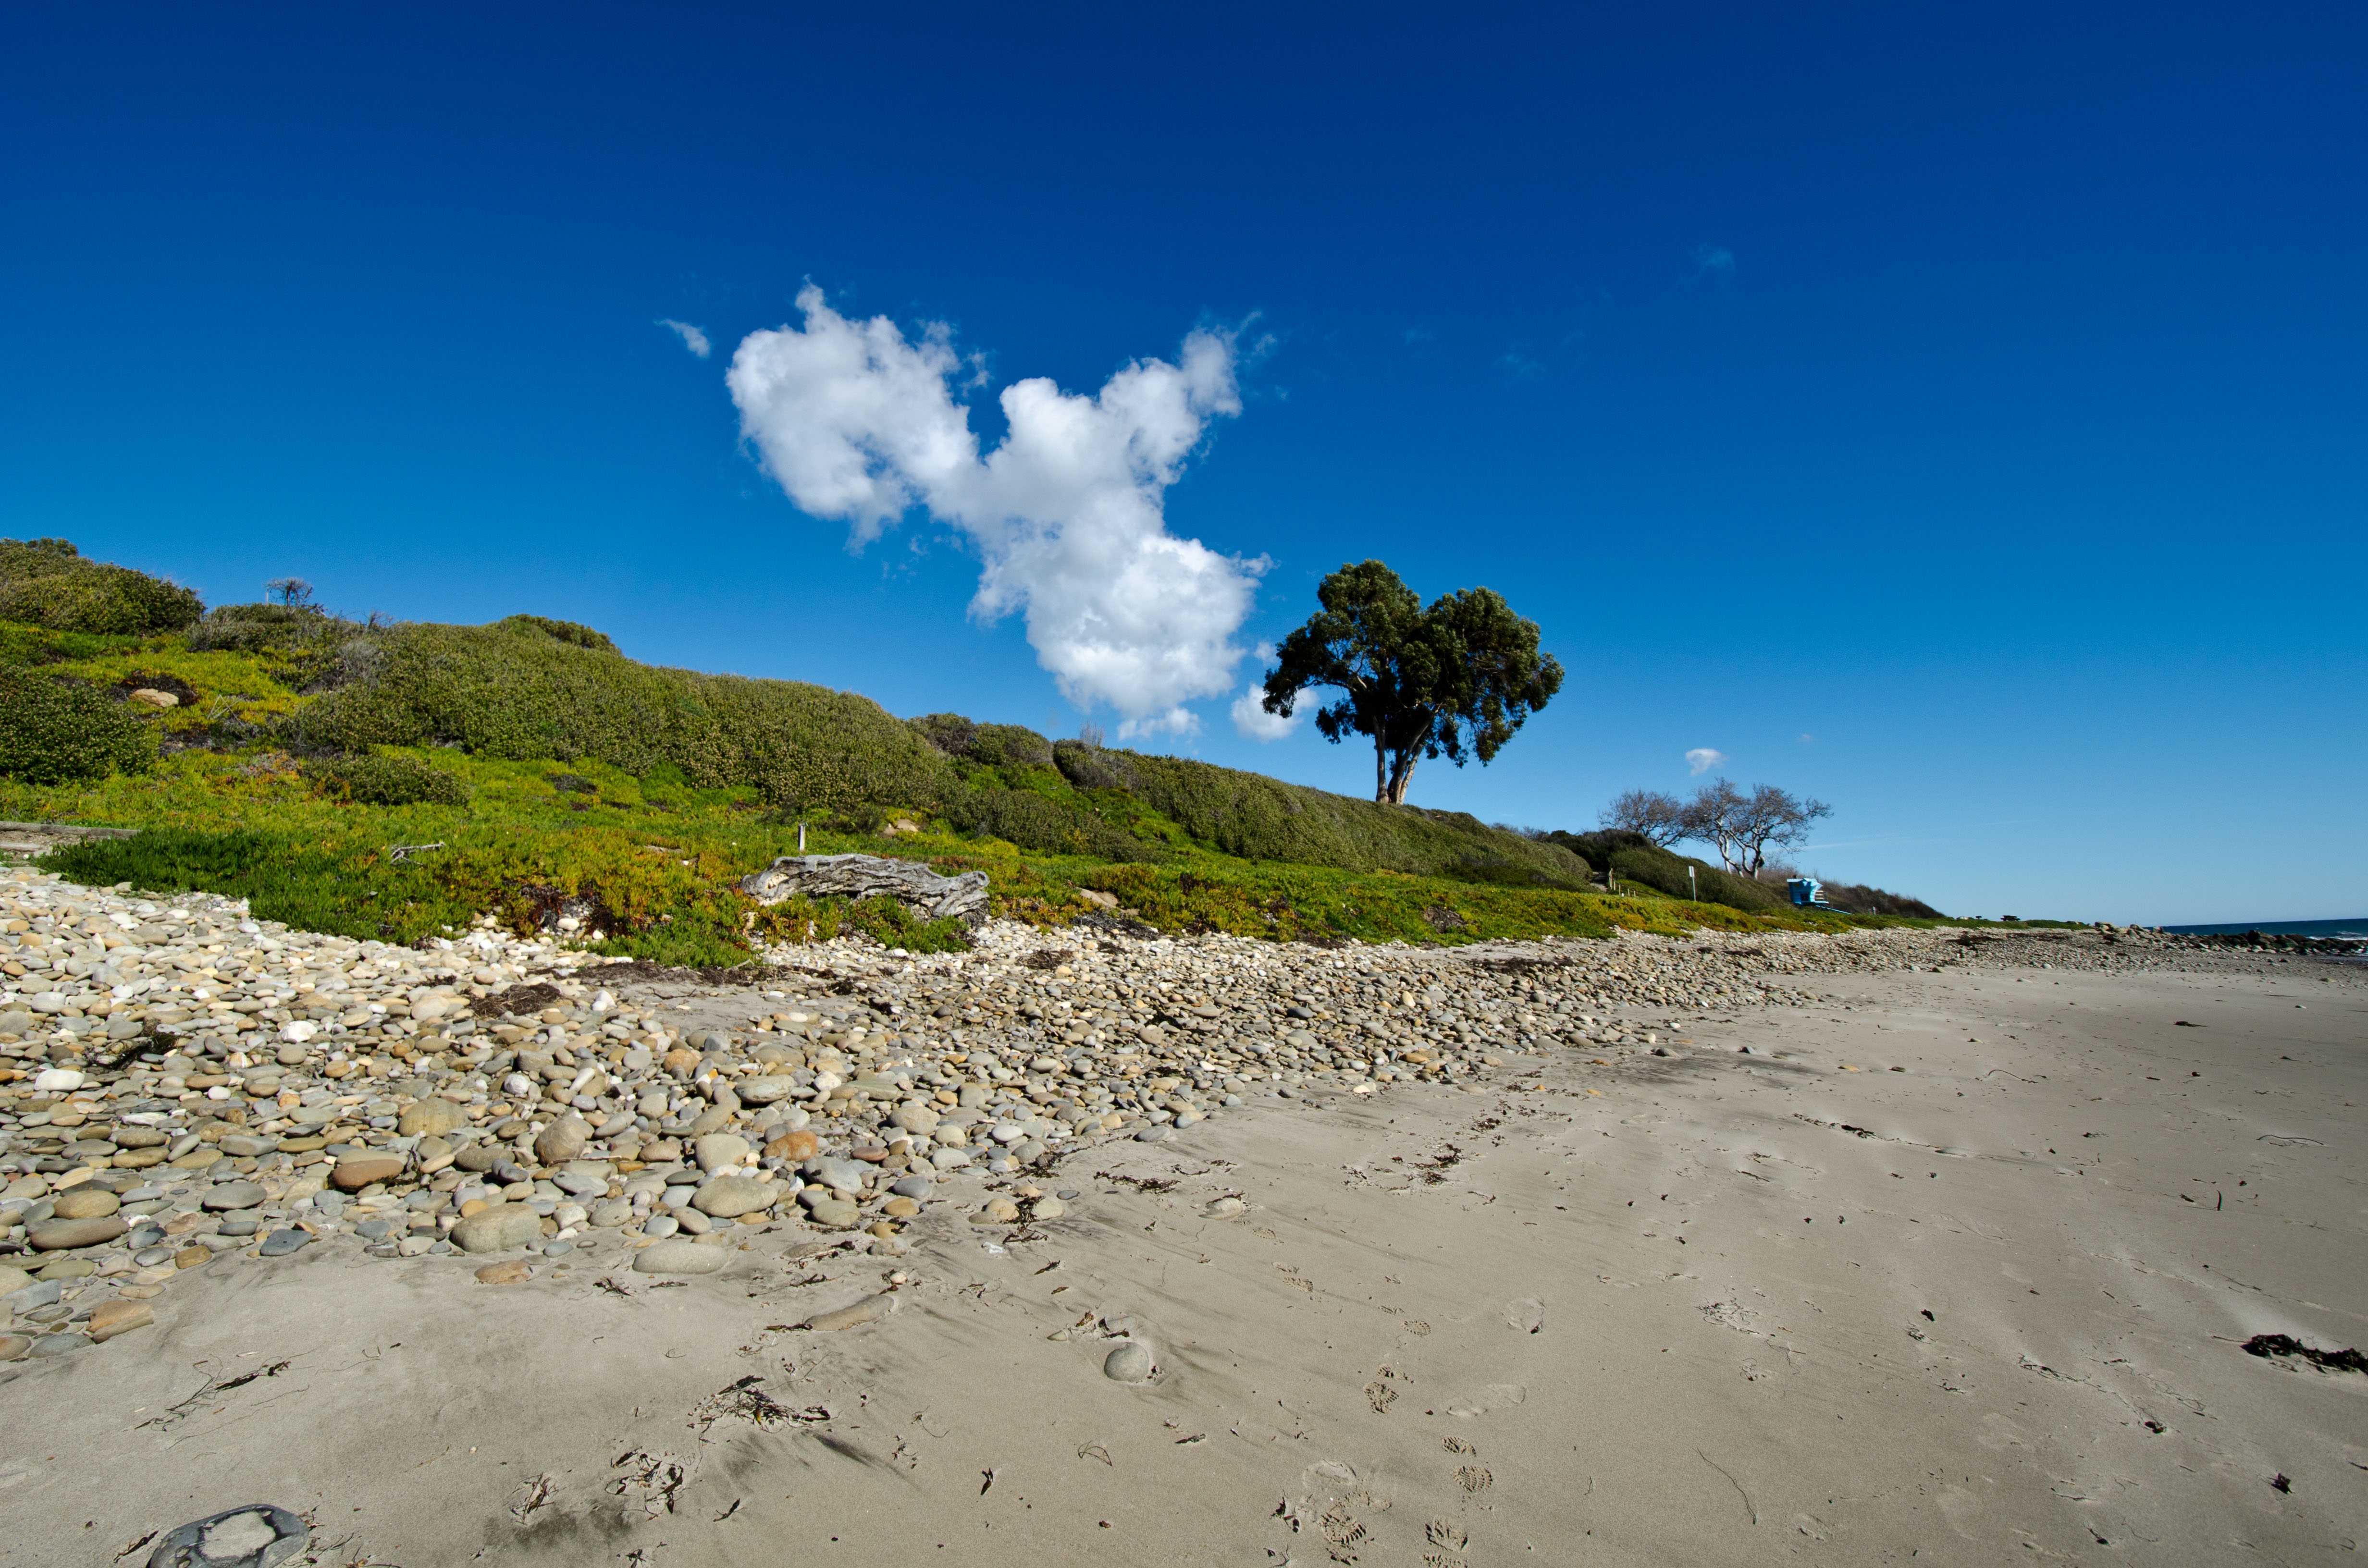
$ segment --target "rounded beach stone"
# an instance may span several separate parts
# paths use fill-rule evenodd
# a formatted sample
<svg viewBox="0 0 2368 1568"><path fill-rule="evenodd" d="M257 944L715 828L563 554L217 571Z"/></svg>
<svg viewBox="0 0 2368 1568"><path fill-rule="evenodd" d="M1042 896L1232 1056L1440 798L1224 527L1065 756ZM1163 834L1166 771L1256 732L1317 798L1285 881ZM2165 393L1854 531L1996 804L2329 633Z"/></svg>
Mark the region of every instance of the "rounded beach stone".
<svg viewBox="0 0 2368 1568"><path fill-rule="evenodd" d="M637 1253L632 1265L635 1273L701 1275L716 1272L730 1260L729 1250L678 1237L657 1241Z"/></svg>
<svg viewBox="0 0 2368 1568"><path fill-rule="evenodd" d="M114 1192L87 1184L83 1184L67 1190L53 1200L53 1216L59 1220L81 1220L101 1218L117 1212L121 1202Z"/></svg>
<svg viewBox="0 0 2368 1568"><path fill-rule="evenodd" d="M1040 1221L1055 1219L1064 1216L1067 1208L1059 1199L1048 1197L1037 1199L1031 1206L1030 1218Z"/></svg>
<svg viewBox="0 0 2368 1568"><path fill-rule="evenodd" d="M28 1227L28 1243L35 1251L57 1251L96 1245L123 1234L130 1227L120 1216L108 1216L78 1220L55 1220Z"/></svg>
<svg viewBox="0 0 2368 1568"><path fill-rule="evenodd" d="M407 1161L402 1153L375 1153L342 1159L336 1165L331 1178L338 1187L346 1191L359 1191L374 1184L395 1180L405 1172Z"/></svg>
<svg viewBox="0 0 2368 1568"><path fill-rule="evenodd" d="M302 1249L313 1239L308 1232L291 1227L277 1230L265 1239L258 1249L260 1256L268 1257L289 1256Z"/></svg>
<svg viewBox="0 0 2368 1568"><path fill-rule="evenodd" d="M844 1229L855 1226L860 1217L860 1210L856 1203L847 1199L825 1197L815 1199L807 1206L812 1223L825 1228Z"/></svg>
<svg viewBox="0 0 2368 1568"><path fill-rule="evenodd" d="M490 1207L456 1223L450 1239L464 1252L474 1254L491 1253L537 1244L541 1240L541 1217L525 1205L502 1204Z"/></svg>
<svg viewBox="0 0 2368 1568"><path fill-rule="evenodd" d="M1140 1342L1129 1340L1116 1346L1106 1357L1103 1367L1104 1375L1110 1380L1126 1383L1140 1383L1150 1378L1155 1369L1154 1358L1149 1346Z"/></svg>
<svg viewBox="0 0 2368 1568"><path fill-rule="evenodd" d="M484 1266L475 1270L475 1278L481 1282L492 1285L500 1285L522 1282L531 1278L531 1268L523 1259L513 1259Z"/></svg>
<svg viewBox="0 0 2368 1568"><path fill-rule="evenodd" d="M697 1138L694 1143L694 1160L701 1171L710 1172L738 1165L751 1150L746 1140L733 1134L712 1132Z"/></svg>
<svg viewBox="0 0 2368 1568"><path fill-rule="evenodd" d="M538 1156L545 1165L562 1165L577 1157L589 1141L592 1130L579 1116L568 1115L551 1124L536 1138L534 1147Z"/></svg>
<svg viewBox="0 0 2368 1568"><path fill-rule="evenodd" d="M715 1177L699 1188L691 1200L698 1210L714 1218L733 1218L769 1209L781 1197L782 1188L772 1183L754 1176L723 1176Z"/></svg>
<svg viewBox="0 0 2368 1568"><path fill-rule="evenodd" d="M201 1199L203 1209L217 1211L238 1210L256 1207L264 1202L268 1195L259 1184L245 1180L234 1180L216 1184L206 1191Z"/></svg>
<svg viewBox="0 0 2368 1568"><path fill-rule="evenodd" d="M469 1119L462 1107L439 1096L430 1096L404 1109L398 1118L397 1131L404 1136L441 1136L469 1126Z"/></svg>
<svg viewBox="0 0 2368 1568"><path fill-rule="evenodd" d="M88 1321L87 1332L94 1342L103 1342L118 1335L154 1323L153 1311L145 1301L118 1300L103 1302L94 1310Z"/></svg>
<svg viewBox="0 0 2368 1568"><path fill-rule="evenodd" d="M837 1157L825 1157L814 1162L814 1180L842 1194L854 1195L862 1192L868 1167L861 1162Z"/></svg>
<svg viewBox="0 0 2368 1568"><path fill-rule="evenodd" d="M789 1096L797 1086L792 1079L782 1075L764 1075L744 1081L736 1085L735 1092L743 1106L757 1106L768 1105Z"/></svg>
<svg viewBox="0 0 2368 1568"><path fill-rule="evenodd" d="M0 1363L20 1359L29 1355L32 1348L32 1340L29 1336L15 1334L0 1334Z"/></svg>

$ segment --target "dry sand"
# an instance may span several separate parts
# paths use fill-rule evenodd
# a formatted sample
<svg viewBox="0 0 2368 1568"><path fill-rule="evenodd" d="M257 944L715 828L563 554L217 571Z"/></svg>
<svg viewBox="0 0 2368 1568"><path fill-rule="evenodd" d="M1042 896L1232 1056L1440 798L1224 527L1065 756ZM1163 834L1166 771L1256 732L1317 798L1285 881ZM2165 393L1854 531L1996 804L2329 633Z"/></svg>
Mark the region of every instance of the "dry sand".
<svg viewBox="0 0 2368 1568"><path fill-rule="evenodd" d="M2331 1561L2368 1532L2368 1376L2245 1354L2248 1336L2278 1332L2328 1349L2368 1343L2360 1107L2368 1095L2368 987L2358 971L2312 963L2281 970L2118 974L2029 969L1839 976L1851 1006L1716 1015L1663 1057L1595 1065L1578 1050L1477 1093L1425 1086L1258 1105L1178 1142L1088 1150L1044 1185L1080 1191L1069 1216L999 1250L949 1212L904 1259L837 1256L814 1269L744 1253L725 1276L673 1285L585 1269L495 1288L441 1258L384 1262L319 1249L178 1284L171 1320L89 1354L18 1365L0 1393L0 1562L104 1564L150 1532L243 1502L274 1501L310 1516L319 1563L925 1563L1396 1564ZM875 1293L904 1274L885 1320L833 1335L784 1327ZM1153 1346L1159 1371L1138 1388L1102 1376L1116 1329Z"/></svg>

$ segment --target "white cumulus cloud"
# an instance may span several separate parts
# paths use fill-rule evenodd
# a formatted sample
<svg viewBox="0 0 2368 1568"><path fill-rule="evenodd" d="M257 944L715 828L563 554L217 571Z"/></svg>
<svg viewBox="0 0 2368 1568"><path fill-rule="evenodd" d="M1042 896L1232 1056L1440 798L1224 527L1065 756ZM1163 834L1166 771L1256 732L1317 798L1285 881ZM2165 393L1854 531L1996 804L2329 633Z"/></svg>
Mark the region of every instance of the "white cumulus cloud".
<svg viewBox="0 0 2368 1568"><path fill-rule="evenodd" d="M1231 641L1249 611L1265 560L1225 556L1166 529L1163 499L1213 418L1240 412L1232 339L1202 330L1186 337L1177 363L1139 359L1119 369L1095 396L1064 392L1047 378L1019 381L1000 394L1008 435L985 456L952 385L963 364L941 324L911 339L884 316L855 322L834 312L812 284L797 297L805 324L751 334L737 347L726 378L746 436L791 501L814 516L848 521L856 546L872 540L916 505L966 535L984 562L973 611L985 620L1023 613L1030 642L1065 696L1083 708L1107 702L1121 715L1121 735L1193 733L1200 722L1184 703L1224 692L1245 651Z"/></svg>
<svg viewBox="0 0 2368 1568"><path fill-rule="evenodd" d="M1293 714L1287 718L1266 710L1263 706L1264 684L1253 681L1232 704L1230 713L1235 730L1242 737L1266 744L1287 738L1306 716L1306 704L1318 700L1315 693L1305 687L1298 693Z"/></svg>
<svg viewBox="0 0 2368 1568"><path fill-rule="evenodd" d="M1698 776L1725 765L1729 759L1725 754L1709 747L1689 749L1684 755L1691 775Z"/></svg>
<svg viewBox="0 0 2368 1568"><path fill-rule="evenodd" d="M694 356L702 359L709 358L712 351L712 344L705 332L696 325L669 318L659 318L655 324L673 331Z"/></svg>

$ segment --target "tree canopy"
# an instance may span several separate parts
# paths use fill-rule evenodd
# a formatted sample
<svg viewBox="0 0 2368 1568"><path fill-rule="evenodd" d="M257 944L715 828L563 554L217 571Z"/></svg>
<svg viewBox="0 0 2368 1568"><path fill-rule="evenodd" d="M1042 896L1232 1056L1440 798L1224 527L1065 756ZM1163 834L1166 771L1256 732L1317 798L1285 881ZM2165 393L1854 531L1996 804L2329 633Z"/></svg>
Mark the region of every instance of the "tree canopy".
<svg viewBox="0 0 2368 1568"><path fill-rule="evenodd" d="M1632 831L1664 847L1690 838L1712 844L1727 868L1739 875L1757 876L1765 867L1768 849L1794 846L1805 840L1814 823L1831 814L1832 807L1813 798L1799 798L1777 786L1761 783L1746 791L1722 777L1701 786L1692 799L1685 801L1662 792L1634 789L1616 798L1598 818L1604 829Z"/></svg>
<svg viewBox="0 0 2368 1568"><path fill-rule="evenodd" d="M1427 607L1383 562L1370 560L1335 571L1318 585L1319 611L1284 640L1264 682L1263 709L1288 718L1307 690L1326 687L1342 694L1314 715L1317 730L1336 744L1353 733L1370 737L1375 746L1375 801L1403 805L1417 761L1444 756L1461 767L1469 755L1486 764L1559 689L1565 674L1557 659L1541 653L1539 626L1513 612L1499 595L1485 587L1445 593Z"/></svg>

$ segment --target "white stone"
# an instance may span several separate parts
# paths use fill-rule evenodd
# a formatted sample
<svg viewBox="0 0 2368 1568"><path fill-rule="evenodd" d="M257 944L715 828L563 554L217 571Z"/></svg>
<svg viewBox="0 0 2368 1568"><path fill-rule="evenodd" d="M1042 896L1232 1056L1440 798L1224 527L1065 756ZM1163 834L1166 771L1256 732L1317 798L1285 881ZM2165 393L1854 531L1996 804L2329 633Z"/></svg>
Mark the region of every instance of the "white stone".
<svg viewBox="0 0 2368 1568"><path fill-rule="evenodd" d="M86 1079L81 1071L66 1068L48 1068L37 1074L33 1083L34 1092L43 1094L69 1093L82 1087Z"/></svg>
<svg viewBox="0 0 2368 1568"><path fill-rule="evenodd" d="M279 1034L282 1040L293 1043L303 1043L312 1040L318 1032L318 1027L313 1021L299 1019L283 1025Z"/></svg>

